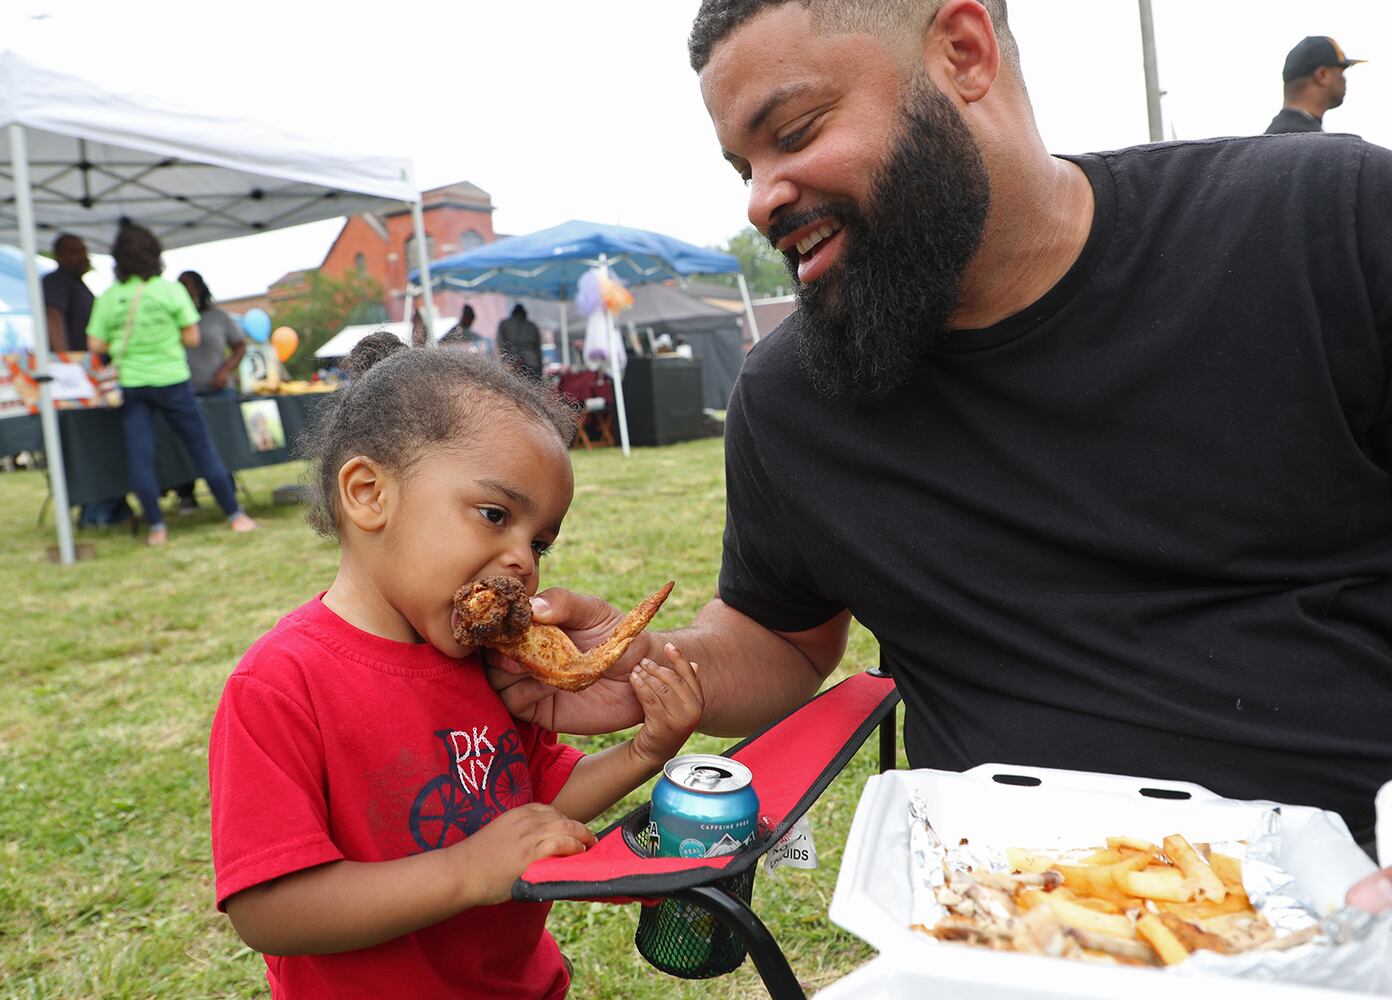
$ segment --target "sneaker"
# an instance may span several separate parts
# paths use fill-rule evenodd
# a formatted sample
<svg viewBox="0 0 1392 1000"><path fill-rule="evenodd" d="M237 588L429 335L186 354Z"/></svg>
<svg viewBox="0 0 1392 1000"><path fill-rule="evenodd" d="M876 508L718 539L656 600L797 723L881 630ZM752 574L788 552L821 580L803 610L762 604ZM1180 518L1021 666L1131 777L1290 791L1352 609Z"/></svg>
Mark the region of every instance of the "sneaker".
<svg viewBox="0 0 1392 1000"><path fill-rule="evenodd" d="M244 512L238 512L229 519L229 526L233 532L242 533L253 531L258 528L258 524Z"/></svg>
<svg viewBox="0 0 1392 1000"><path fill-rule="evenodd" d="M194 496L180 496L177 507L177 511L180 516L190 516L198 512L200 505Z"/></svg>
<svg viewBox="0 0 1392 1000"><path fill-rule="evenodd" d="M167 540L167 526L161 524L150 528L147 537L147 544L154 547L163 546Z"/></svg>

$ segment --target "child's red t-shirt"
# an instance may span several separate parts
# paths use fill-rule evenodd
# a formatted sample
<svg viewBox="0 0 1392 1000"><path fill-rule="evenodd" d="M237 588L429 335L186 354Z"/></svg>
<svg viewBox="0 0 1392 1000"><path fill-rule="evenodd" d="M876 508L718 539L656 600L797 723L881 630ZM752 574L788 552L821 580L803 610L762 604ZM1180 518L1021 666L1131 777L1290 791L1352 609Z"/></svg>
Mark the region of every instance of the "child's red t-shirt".
<svg viewBox="0 0 1392 1000"><path fill-rule="evenodd" d="M487 682L479 659L452 660L430 646L395 642L353 628L316 599L288 615L249 649L225 687L213 725L209 754L217 906L237 892L299 870L342 859L366 862L390 860L459 842L507 808L554 799L581 755L544 731L512 718ZM324 997L558 997L569 983L557 945L543 927L550 906L510 902L474 909L379 946L333 955L266 958L272 993L277 998Z"/></svg>

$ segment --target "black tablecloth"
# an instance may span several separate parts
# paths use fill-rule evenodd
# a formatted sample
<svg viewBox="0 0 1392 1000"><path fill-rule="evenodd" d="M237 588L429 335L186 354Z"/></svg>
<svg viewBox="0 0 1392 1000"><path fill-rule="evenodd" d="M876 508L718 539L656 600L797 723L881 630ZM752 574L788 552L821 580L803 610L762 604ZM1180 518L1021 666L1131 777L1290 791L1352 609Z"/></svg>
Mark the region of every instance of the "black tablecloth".
<svg viewBox="0 0 1392 1000"><path fill-rule="evenodd" d="M293 396L245 397L238 399L204 398L199 400L214 444L229 471L288 462L315 406L322 401L324 393ZM129 493L120 411L111 409L70 409L57 412L69 500L74 505ZM156 476L162 489L200 478L184 447L162 418L156 421ZM284 432L285 446L258 452L252 445L241 410L241 402L266 398L276 402ZM0 419L0 455L43 450L40 418L36 415Z"/></svg>

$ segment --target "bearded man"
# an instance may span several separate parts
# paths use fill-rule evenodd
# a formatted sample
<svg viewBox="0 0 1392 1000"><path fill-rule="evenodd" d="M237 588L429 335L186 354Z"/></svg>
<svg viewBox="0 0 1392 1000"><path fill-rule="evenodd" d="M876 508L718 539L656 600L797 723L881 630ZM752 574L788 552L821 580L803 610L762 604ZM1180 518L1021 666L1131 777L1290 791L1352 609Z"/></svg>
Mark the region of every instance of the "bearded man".
<svg viewBox="0 0 1392 1000"><path fill-rule="evenodd" d="M1373 842L1373 795L1392 769L1392 317L1392 154L1347 136L1316 144L1278 137L1174 143L1072 157L1051 156L1039 139L1002 0L704 0L691 37L691 58L725 158L749 186L749 218L786 257L799 282L800 310L748 354L726 424L728 511L718 597L672 639L702 667L710 733L746 734L808 698L841 660L852 615L872 631L904 698L909 764L957 770L992 760L1196 781L1224 795L1319 805L1342 813L1360 843ZM574 697L521 680L504 694L516 714L574 733L638 720L618 680ZM541 595L538 618L573 629L583 647L613 624L617 613L598 601L554 589ZM644 635L614 675L659 649L664 635Z"/></svg>

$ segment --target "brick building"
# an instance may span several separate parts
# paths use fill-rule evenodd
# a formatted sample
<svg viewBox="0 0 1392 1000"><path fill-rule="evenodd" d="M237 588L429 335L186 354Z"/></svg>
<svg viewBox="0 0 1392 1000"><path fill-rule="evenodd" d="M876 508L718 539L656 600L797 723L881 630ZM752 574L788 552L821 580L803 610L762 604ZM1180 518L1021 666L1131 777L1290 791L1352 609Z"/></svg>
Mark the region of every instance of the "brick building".
<svg viewBox="0 0 1392 1000"><path fill-rule="evenodd" d="M411 211L404 206L391 212L358 215L348 219L324 258L319 270L331 277L340 278L354 270L375 279L384 290L387 315L390 320L404 319L407 274L417 263ZM489 194L466 180L423 192L422 213L430 261L495 240L492 222L493 206ZM436 309L441 316L457 315L464 299L452 293L436 295Z"/></svg>

